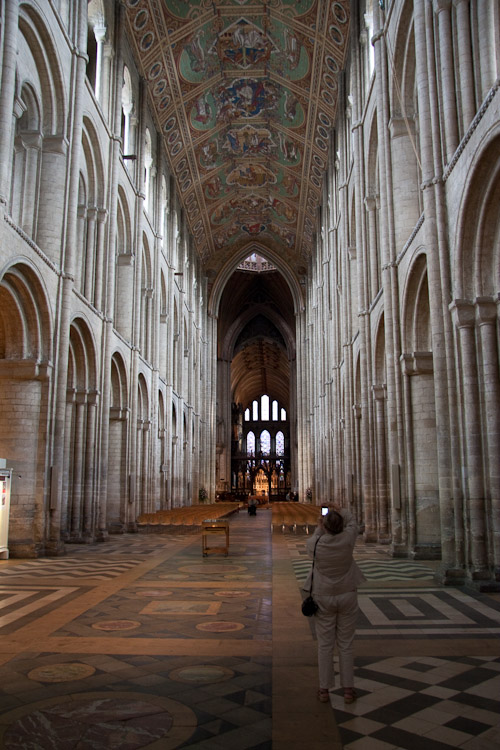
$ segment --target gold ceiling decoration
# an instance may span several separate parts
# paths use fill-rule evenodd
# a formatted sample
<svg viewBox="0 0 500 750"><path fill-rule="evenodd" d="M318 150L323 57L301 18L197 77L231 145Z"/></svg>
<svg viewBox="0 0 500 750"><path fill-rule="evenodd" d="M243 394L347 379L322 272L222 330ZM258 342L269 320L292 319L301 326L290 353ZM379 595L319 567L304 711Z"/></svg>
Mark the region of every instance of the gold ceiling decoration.
<svg viewBox="0 0 500 750"><path fill-rule="evenodd" d="M344 64L349 31L349 0L125 0L128 28L141 74L148 83L148 93L197 249L205 267L216 272L229 258L254 242L262 248L270 248L296 270L306 262L312 250L316 220L337 101L338 75Z"/></svg>

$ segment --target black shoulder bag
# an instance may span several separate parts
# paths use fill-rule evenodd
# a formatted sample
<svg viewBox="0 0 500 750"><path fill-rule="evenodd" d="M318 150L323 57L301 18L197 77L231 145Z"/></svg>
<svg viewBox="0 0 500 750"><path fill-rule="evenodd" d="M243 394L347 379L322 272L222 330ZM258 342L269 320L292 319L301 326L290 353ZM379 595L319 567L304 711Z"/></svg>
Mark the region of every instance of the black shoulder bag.
<svg viewBox="0 0 500 750"><path fill-rule="evenodd" d="M309 595L303 600L301 609L304 616L309 617L315 615L318 609L318 604L314 600L312 596L313 582L314 568L316 547L318 543L320 537L318 537L315 544L313 556L313 560L311 574L311 584L310 588Z"/></svg>

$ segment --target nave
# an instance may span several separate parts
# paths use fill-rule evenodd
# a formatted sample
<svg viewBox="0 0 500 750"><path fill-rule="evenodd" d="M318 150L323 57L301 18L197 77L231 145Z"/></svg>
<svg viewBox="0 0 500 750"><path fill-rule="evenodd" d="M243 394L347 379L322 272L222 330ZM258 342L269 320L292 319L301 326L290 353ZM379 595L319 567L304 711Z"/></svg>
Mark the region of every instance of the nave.
<svg viewBox="0 0 500 750"><path fill-rule="evenodd" d="M80 749L221 750L341 750L380 750L421 748L424 736L426 750L457 748L484 750L498 746L500 723L500 659L497 652L500 627L500 595L437 585L434 580L435 562L391 559L383 546L362 544L355 553L368 581L360 589L360 613L355 650L355 679L359 701L346 707L340 695L333 694L331 707L317 701L316 651L313 624L300 613L300 586L310 565L305 554L306 534L271 529L271 511L259 509L255 518L242 511L231 516L229 554L203 557L200 531L171 534L127 534L100 545L67 545L66 557L0 561L2 614L0 618L0 747L10 750Z"/></svg>

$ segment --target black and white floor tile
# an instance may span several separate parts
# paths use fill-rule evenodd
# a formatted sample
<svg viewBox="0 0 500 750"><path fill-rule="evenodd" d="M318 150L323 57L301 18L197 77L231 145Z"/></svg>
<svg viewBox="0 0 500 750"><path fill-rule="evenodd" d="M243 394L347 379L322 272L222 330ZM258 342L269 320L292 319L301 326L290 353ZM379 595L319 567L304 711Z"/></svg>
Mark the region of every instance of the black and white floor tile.
<svg viewBox="0 0 500 750"><path fill-rule="evenodd" d="M407 656L381 659L356 658L355 678L358 700L347 707L339 690L331 693L331 702L345 750L389 750L402 749L448 750L452 748L465 748L469 750L486 750L498 746L500 735L500 658L480 657L452 657L448 658Z"/></svg>

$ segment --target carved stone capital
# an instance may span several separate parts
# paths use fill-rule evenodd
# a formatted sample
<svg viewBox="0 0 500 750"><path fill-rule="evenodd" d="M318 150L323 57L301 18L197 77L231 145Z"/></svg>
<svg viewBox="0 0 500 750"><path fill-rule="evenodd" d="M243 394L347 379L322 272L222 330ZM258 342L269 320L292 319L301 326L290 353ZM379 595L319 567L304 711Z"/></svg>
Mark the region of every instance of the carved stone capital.
<svg viewBox="0 0 500 750"><path fill-rule="evenodd" d="M475 324L475 309L473 303L468 300L458 299L449 304L449 308L455 323L458 328L469 327L473 327Z"/></svg>
<svg viewBox="0 0 500 750"><path fill-rule="evenodd" d="M372 391L374 400L378 401L382 401L386 399L387 391L386 384L372 384Z"/></svg>
<svg viewBox="0 0 500 750"><path fill-rule="evenodd" d="M401 355L400 360L402 367L403 373L408 376L420 375L433 373L433 352L413 352Z"/></svg>
<svg viewBox="0 0 500 750"><path fill-rule="evenodd" d="M491 297L476 297L474 303L476 310L476 317L478 325L489 325L496 323L497 317L497 302Z"/></svg>

